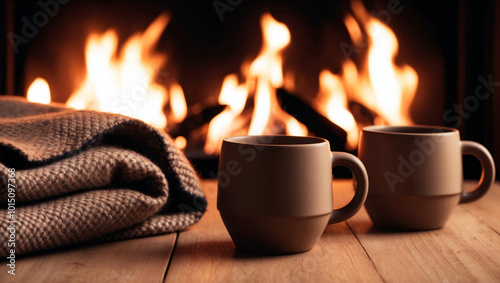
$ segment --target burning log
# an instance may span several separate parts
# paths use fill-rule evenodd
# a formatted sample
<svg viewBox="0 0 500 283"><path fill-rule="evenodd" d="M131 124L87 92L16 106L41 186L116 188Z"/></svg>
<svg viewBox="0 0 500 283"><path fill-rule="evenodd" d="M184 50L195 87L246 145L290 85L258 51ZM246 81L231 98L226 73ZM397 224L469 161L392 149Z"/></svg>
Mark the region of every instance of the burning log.
<svg viewBox="0 0 500 283"><path fill-rule="evenodd" d="M347 138L347 134L344 130L334 123L314 110L309 104L296 96L289 93L281 88L277 90L277 95L281 102L282 109L302 123L312 132L317 136L327 139L330 143L331 150L344 150Z"/></svg>
<svg viewBox="0 0 500 283"><path fill-rule="evenodd" d="M352 101L350 102L349 103L349 108L355 119L359 124L364 125L371 125L375 124L376 119L384 119L377 114L377 113L360 103L358 102ZM388 122L384 120L384 124L388 124Z"/></svg>
<svg viewBox="0 0 500 283"><path fill-rule="evenodd" d="M192 132L201 127L211 120L225 109L226 106L217 104L217 100L213 103L203 101L193 105L189 107L188 112L189 113L184 120L180 123L175 125L174 128L167 130L173 138L180 136L189 137Z"/></svg>

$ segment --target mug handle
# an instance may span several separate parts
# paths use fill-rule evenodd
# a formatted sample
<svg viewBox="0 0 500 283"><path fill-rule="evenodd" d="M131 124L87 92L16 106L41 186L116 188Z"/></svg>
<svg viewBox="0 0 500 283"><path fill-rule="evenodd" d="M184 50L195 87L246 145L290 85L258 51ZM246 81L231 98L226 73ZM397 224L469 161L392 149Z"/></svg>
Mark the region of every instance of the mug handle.
<svg viewBox="0 0 500 283"><path fill-rule="evenodd" d="M347 220L356 214L362 207L366 199L368 192L368 176L364 165L357 157L351 154L342 152L331 152L332 168L336 166L342 166L347 168L352 171L356 181L355 195L349 203L343 207L332 211L330 217L328 224L338 223Z"/></svg>
<svg viewBox="0 0 500 283"><path fill-rule="evenodd" d="M461 150L463 155L471 155L477 158L480 162L482 169L481 179L473 191L469 192L462 192L459 204L460 203L466 203L474 201L482 197L488 190L493 184L495 179L495 165L492 157L488 150L482 145L476 142L470 141L461 141Z"/></svg>

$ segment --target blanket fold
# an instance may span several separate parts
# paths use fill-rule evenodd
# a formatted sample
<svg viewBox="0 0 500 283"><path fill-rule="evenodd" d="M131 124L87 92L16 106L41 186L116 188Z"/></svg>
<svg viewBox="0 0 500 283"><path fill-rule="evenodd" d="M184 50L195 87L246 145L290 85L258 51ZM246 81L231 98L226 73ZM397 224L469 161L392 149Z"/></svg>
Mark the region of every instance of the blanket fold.
<svg viewBox="0 0 500 283"><path fill-rule="evenodd" d="M0 200L0 226L2 238L0 256L8 256L14 248L16 255L75 244L81 242L115 240L167 233L182 230L198 222L206 208L206 202L197 176L191 165L166 134L136 119L114 114L91 111L80 111L52 105L42 105L28 102L20 98L3 96L0 100Z"/></svg>

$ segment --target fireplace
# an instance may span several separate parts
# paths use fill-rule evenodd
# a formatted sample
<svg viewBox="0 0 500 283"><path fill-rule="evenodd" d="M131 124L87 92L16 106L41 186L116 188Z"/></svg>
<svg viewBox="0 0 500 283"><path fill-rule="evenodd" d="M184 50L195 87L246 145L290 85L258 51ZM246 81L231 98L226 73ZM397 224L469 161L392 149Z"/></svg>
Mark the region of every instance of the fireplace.
<svg viewBox="0 0 500 283"><path fill-rule="evenodd" d="M500 100L495 90L500 85L499 55L494 52L500 45L500 6L493 1L440 3L422 3L418 1L318 1L314 4L283 1L144 1L84 1L72 0L10 1L2 1L1 41L0 94L26 96L37 77L44 78L37 83L42 90L48 83L51 103L68 103L70 107L91 108L100 104L113 109L96 109L130 115L145 104L142 118L154 126L166 129L204 177L215 177L219 143L224 135L247 134L285 134L322 136L329 139L334 150L356 151L357 133L364 124L429 124L456 127L461 131L462 138L477 141L489 148L496 160L500 160ZM128 98L110 98L101 102L89 101L89 93L102 99L97 89L110 93L129 93ZM471 159L464 170L466 178L478 178L478 165ZM125 85L114 88L105 84L115 80L124 81ZM101 48L94 63L85 56ZM91 65L104 73L90 74ZM134 48L140 48L138 59L132 56ZM128 66L130 72L120 71L120 64ZM384 105L377 95L387 95ZM145 98L145 93L153 93L151 100ZM104 61L110 61L108 66L99 65ZM91 81L92 76L105 82ZM390 42L396 38L396 47Z"/></svg>

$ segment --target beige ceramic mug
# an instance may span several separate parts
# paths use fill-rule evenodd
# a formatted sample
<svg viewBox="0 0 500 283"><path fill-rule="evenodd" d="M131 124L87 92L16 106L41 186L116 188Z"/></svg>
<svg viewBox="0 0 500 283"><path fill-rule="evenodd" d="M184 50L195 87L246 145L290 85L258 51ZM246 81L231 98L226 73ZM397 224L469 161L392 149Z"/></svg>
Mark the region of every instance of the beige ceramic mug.
<svg viewBox="0 0 500 283"><path fill-rule="evenodd" d="M329 142L324 139L312 137L280 136L240 136L224 139L222 146L219 166L217 207L228 231L237 248L242 251L272 254L281 254L302 252L310 250L320 237L327 225L346 220L355 214L362 206L366 198L368 187L367 175L363 164L353 155L341 152L330 152ZM332 166L345 166L353 172L357 182L356 192L352 200L342 208L333 210L332 187Z"/></svg>
<svg viewBox="0 0 500 283"><path fill-rule="evenodd" d="M458 130L452 128L428 126L401 127L397 126L369 126L363 128L360 139L358 155L366 167L370 180L370 190L365 205L367 211L374 224L379 227L394 229L415 230L424 230L440 228L445 224L453 209L459 203L464 203L476 200L483 196L492 185L495 177L495 167L492 157L485 147L475 142L469 141L460 141ZM463 192L462 161L462 155L473 155L479 160L482 166L482 177L473 192Z"/></svg>

